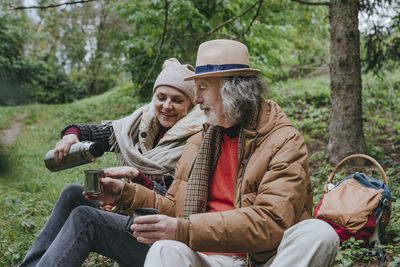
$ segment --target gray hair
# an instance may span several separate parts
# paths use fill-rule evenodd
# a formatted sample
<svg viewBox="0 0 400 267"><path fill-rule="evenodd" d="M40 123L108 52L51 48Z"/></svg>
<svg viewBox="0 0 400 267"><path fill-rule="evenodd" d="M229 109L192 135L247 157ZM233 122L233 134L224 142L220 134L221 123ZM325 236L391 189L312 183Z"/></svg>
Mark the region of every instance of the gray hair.
<svg viewBox="0 0 400 267"><path fill-rule="evenodd" d="M268 92L263 82L256 77L224 77L222 83L221 92L223 107L223 111L227 119L242 125L246 125L251 119L253 115L258 110L264 95Z"/></svg>

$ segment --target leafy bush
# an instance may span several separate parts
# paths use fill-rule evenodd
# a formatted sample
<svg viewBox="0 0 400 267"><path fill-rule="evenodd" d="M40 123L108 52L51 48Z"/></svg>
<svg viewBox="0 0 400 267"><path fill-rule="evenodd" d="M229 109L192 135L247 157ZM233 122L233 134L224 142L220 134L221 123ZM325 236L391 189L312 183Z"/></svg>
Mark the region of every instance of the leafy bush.
<svg viewBox="0 0 400 267"><path fill-rule="evenodd" d="M78 82L72 82L63 69L53 63L57 60L46 54L39 56L27 56L24 49L25 45L31 40L31 34L25 29L26 19L23 15L12 16L8 13L5 13L0 10L0 105L16 105L26 103L67 103L86 96L86 91Z"/></svg>
<svg viewBox="0 0 400 267"><path fill-rule="evenodd" d="M32 102L42 103L49 104L64 103L68 103L73 101L77 99L81 99L87 95L87 91L84 86L76 82L72 82L65 72L65 71L56 67L49 67L52 65L46 64L41 62L41 68L37 68L35 75L32 79L32 83L28 86L28 94L33 101Z"/></svg>

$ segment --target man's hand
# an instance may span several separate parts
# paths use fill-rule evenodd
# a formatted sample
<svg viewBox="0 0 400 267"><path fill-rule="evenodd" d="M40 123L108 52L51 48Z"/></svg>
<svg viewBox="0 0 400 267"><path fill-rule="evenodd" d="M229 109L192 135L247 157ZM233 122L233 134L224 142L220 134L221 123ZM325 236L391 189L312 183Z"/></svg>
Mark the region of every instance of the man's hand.
<svg viewBox="0 0 400 267"><path fill-rule="evenodd" d="M79 140L75 134L70 134L63 136L63 137L59 142L58 141L54 150L54 158L55 162L59 164L63 163L63 161L64 157L68 155L71 145L79 142Z"/></svg>
<svg viewBox="0 0 400 267"><path fill-rule="evenodd" d="M99 194L94 195L92 194L87 194L83 192L84 197L89 200L96 201L101 201L105 203L103 204L113 204L118 198L122 190L124 185L123 181L116 179L112 179L107 177L101 179L101 183L103 187L103 192Z"/></svg>
<svg viewBox="0 0 400 267"><path fill-rule="evenodd" d="M130 180L136 177L139 173L139 172L136 168L127 166L123 166L121 167L112 167L104 169L105 174L107 177L116 178L127 178Z"/></svg>
<svg viewBox="0 0 400 267"><path fill-rule="evenodd" d="M176 240L176 234L178 223L178 219L164 215L148 215L146 216L141 216L134 219L134 224L129 228L133 231L133 235L137 240L139 242L151 244L159 240Z"/></svg>

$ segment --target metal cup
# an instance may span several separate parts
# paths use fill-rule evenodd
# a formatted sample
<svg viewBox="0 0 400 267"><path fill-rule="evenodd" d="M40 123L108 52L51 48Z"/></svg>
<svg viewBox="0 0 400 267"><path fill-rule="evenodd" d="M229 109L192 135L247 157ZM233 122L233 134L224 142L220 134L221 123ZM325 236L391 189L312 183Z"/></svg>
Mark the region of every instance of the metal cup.
<svg viewBox="0 0 400 267"><path fill-rule="evenodd" d="M133 214L133 218L139 217L140 216L151 215L158 214L159 213L157 209L151 208L137 208L139 209L135 209Z"/></svg>
<svg viewBox="0 0 400 267"><path fill-rule="evenodd" d="M130 217L130 218L127 223L125 227L125 230L132 234L132 230L131 232L130 227L134 222L134 219L141 216L158 214L159 213L157 209L149 208L137 208L139 209L135 209L133 213L133 217Z"/></svg>
<svg viewBox="0 0 400 267"><path fill-rule="evenodd" d="M103 188L100 179L105 177L104 171L102 170L86 170L84 171L85 175L85 181L84 192L87 194L99 194L103 192Z"/></svg>
<svg viewBox="0 0 400 267"><path fill-rule="evenodd" d="M130 226L134 223L134 219L141 216L158 214L159 213L157 209L151 208L137 208L139 209L135 209L133 213L133 217L129 217L129 218L125 227L125 229L128 233L133 234L133 233L130 228ZM146 244L150 246L152 244Z"/></svg>

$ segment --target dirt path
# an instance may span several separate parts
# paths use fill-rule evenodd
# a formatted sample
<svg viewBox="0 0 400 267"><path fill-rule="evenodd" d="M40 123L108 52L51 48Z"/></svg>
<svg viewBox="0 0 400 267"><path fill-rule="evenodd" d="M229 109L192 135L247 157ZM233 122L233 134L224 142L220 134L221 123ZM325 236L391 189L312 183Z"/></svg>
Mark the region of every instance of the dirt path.
<svg viewBox="0 0 400 267"><path fill-rule="evenodd" d="M27 112L16 115L13 119L14 122L13 122L10 128L6 129L0 130L0 144L4 146L5 147L11 145L17 136L20 132L22 128L22 124L21 120L30 113Z"/></svg>

